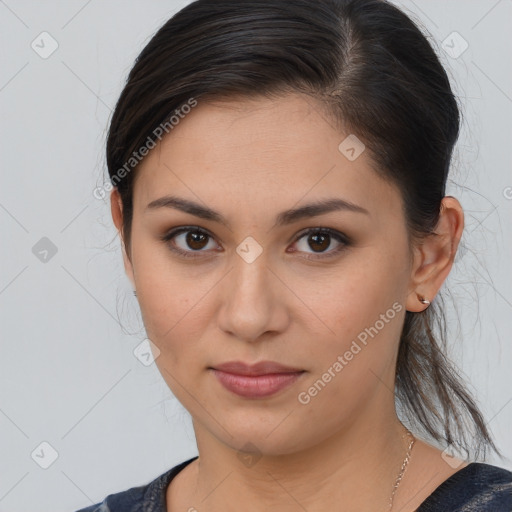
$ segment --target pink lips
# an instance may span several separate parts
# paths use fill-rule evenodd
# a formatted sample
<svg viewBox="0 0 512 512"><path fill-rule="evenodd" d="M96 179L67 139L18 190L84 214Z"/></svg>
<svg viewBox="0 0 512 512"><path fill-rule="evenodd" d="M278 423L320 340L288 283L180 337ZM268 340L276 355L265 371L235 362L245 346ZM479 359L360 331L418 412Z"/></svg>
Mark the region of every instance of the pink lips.
<svg viewBox="0 0 512 512"><path fill-rule="evenodd" d="M289 386L299 378L304 371L297 368L293 368L269 361L262 361L251 366L239 361L234 361L217 365L211 368L219 381L226 389L240 396L247 398L263 398L272 395Z"/></svg>

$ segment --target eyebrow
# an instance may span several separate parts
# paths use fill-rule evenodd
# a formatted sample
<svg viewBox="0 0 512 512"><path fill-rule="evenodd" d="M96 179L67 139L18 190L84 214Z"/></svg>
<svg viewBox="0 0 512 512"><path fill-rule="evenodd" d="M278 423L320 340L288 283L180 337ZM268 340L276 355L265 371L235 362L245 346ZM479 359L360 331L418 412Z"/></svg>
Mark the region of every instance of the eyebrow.
<svg viewBox="0 0 512 512"><path fill-rule="evenodd" d="M276 216L276 226L282 226L291 224L299 220L341 210L366 214L371 215L365 208L345 200L338 198L330 198L307 204L298 208L290 209L282 212ZM227 220L219 213L207 207L193 201L175 196L164 196L153 201L148 204L145 211L153 211L160 208L169 208L176 209L200 218L216 222L228 226Z"/></svg>

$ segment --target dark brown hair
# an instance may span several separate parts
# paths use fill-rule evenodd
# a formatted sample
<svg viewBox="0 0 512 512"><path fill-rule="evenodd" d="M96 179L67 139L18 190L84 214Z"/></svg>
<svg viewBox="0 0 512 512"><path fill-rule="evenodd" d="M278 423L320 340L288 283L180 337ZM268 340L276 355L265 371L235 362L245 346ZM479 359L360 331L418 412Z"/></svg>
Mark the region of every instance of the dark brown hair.
<svg viewBox="0 0 512 512"><path fill-rule="evenodd" d="M460 112L446 73L434 50L418 27L405 13L384 0L197 0L179 11L160 28L138 56L115 108L109 129L106 153L110 180L119 191L123 205L123 239L129 256L133 207L132 200L137 160L131 160L144 146L151 147L159 136L158 126L171 127L168 120L174 115L182 114L183 105L219 97L274 97L293 92L306 94L318 101L339 128L354 134L365 144L377 173L397 186L402 195L410 242L435 234L454 146L459 134ZM438 295L429 308L420 313L406 312L396 367L396 400L403 414L415 429L442 444L452 444L456 451L474 452L476 458L489 447L498 453L478 407L446 355L446 328L442 295Z"/></svg>

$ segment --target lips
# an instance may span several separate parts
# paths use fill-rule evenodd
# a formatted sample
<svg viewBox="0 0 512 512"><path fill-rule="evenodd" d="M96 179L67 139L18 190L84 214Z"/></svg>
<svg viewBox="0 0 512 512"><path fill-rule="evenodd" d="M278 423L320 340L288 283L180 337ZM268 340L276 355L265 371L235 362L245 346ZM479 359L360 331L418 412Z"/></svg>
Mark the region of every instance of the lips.
<svg viewBox="0 0 512 512"><path fill-rule="evenodd" d="M305 371L301 369L283 365L276 362L268 361L262 361L252 365L249 365L240 361L232 361L213 366L213 369L237 375L242 375L253 376L273 374L296 373Z"/></svg>
<svg viewBox="0 0 512 512"><path fill-rule="evenodd" d="M227 390L243 398L256 399L260 399L268 397L292 385L306 371L300 369L269 361L262 361L251 366L239 361L234 361L217 365L211 368L217 379L223 386Z"/></svg>

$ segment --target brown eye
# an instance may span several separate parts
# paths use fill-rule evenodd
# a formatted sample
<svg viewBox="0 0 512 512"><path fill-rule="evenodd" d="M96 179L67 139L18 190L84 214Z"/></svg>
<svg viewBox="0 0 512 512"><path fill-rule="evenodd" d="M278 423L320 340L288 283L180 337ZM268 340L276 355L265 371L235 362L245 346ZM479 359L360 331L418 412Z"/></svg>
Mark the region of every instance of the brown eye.
<svg viewBox="0 0 512 512"><path fill-rule="evenodd" d="M311 248L316 252L322 252L329 248L330 242L330 235L321 233L315 233L309 235L308 239L308 243Z"/></svg>
<svg viewBox="0 0 512 512"><path fill-rule="evenodd" d="M194 250L198 250L203 249L206 244L208 237L209 236L201 232L195 231L190 231L186 233L185 242L190 248Z"/></svg>
<svg viewBox="0 0 512 512"><path fill-rule="evenodd" d="M299 247L291 252L300 252L318 254L311 256L304 256L305 259L317 259L333 257L337 255L351 245L351 241L349 237L335 230L328 228L314 228L303 232L296 238L295 245ZM206 256L213 250L217 252L218 248L212 235L200 228L191 226L184 226L173 230L160 238L167 244L170 250L185 258L192 258Z"/></svg>
<svg viewBox="0 0 512 512"><path fill-rule="evenodd" d="M208 244L213 241L213 237L208 233L197 227L192 227L188 226L175 229L160 238L169 246L170 250L180 255L180 256L193 258L203 256L204 253L211 252L207 249L214 249L218 246L213 242L209 248Z"/></svg>
<svg viewBox="0 0 512 512"><path fill-rule="evenodd" d="M299 235L296 240L297 251L311 254L311 251L319 256L305 256L306 259L317 259L335 256L348 247L351 243L350 239L345 235L329 228L314 228L306 231Z"/></svg>

